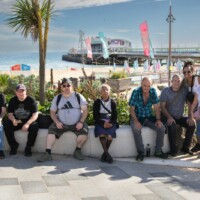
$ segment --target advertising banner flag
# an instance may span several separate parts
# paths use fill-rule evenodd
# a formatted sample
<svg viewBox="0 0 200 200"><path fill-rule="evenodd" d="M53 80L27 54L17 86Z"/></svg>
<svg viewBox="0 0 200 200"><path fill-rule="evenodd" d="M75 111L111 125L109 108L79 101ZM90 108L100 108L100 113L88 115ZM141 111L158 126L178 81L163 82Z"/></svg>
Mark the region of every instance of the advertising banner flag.
<svg viewBox="0 0 200 200"><path fill-rule="evenodd" d="M91 59L93 59L92 52L91 44L91 40L88 36L88 38L86 38L85 42L87 50L87 57Z"/></svg>
<svg viewBox="0 0 200 200"><path fill-rule="evenodd" d="M148 25L146 21L144 22L140 25L141 36L143 45L144 52L144 56L145 55L149 57L150 53L150 49L149 38L148 29Z"/></svg>
<svg viewBox="0 0 200 200"><path fill-rule="evenodd" d="M11 66L11 71L20 71L21 69L21 68L20 64L15 64L17 65Z"/></svg>
<svg viewBox="0 0 200 200"><path fill-rule="evenodd" d="M30 71L31 67L25 64L22 64L21 66L21 70L24 71Z"/></svg>
<svg viewBox="0 0 200 200"><path fill-rule="evenodd" d="M99 35L99 37L102 43L103 51L103 55L104 59L110 58L109 57L109 55L107 42L103 32L100 32Z"/></svg>

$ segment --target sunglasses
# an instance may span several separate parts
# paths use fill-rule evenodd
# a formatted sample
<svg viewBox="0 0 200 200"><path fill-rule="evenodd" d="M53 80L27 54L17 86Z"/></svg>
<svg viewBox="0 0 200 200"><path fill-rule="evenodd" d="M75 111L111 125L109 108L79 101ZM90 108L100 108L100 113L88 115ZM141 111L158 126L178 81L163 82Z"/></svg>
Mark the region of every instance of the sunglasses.
<svg viewBox="0 0 200 200"><path fill-rule="evenodd" d="M72 86L69 84L61 86L64 88Z"/></svg>
<svg viewBox="0 0 200 200"><path fill-rule="evenodd" d="M190 74L192 72L190 71L183 71L183 74L187 74L186 73Z"/></svg>

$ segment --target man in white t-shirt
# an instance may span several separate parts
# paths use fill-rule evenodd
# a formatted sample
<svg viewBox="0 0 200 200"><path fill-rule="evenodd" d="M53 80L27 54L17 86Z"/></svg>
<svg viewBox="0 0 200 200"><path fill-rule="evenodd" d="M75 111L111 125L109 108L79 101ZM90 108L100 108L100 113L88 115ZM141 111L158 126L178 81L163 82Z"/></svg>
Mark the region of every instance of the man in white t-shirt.
<svg viewBox="0 0 200 200"><path fill-rule="evenodd" d="M87 117L88 113L87 101L81 94L74 92L71 80L63 77L61 84L61 89L62 93L60 97L59 97L60 94L54 97L51 107L50 112L51 117L53 122L50 126L48 131L46 151L39 159L38 157L38 162L42 162L52 160L51 151L53 145L58 138L65 132L70 131L74 132L77 137L77 145L73 155L76 159L81 160L85 159L81 152L81 148L85 143L87 139L88 131L88 127L85 121ZM59 101L58 103L58 98L60 98Z"/></svg>

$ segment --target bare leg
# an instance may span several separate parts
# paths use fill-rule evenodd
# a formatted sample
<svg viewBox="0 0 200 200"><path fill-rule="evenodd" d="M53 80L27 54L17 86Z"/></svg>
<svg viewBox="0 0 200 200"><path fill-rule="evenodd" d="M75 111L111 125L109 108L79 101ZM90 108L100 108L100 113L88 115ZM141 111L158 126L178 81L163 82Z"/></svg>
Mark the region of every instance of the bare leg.
<svg viewBox="0 0 200 200"><path fill-rule="evenodd" d="M47 149L51 149L54 144L56 140L56 138L54 134L48 134L47 137L47 147L46 145Z"/></svg>

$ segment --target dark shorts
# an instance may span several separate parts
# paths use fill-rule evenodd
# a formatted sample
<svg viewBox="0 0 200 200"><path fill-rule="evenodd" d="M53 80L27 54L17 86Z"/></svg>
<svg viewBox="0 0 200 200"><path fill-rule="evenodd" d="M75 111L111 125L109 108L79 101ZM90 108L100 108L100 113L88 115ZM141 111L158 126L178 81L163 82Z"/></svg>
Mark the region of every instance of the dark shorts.
<svg viewBox="0 0 200 200"><path fill-rule="evenodd" d="M48 130L48 134L53 134L57 137L55 138L58 138L64 133L68 131L70 131L75 132L73 133L77 136L82 135L88 135L88 126L85 122L83 125L83 128L78 131L76 128L76 124L74 125L64 125L63 129L58 129L55 124L54 121L50 126Z"/></svg>
<svg viewBox="0 0 200 200"><path fill-rule="evenodd" d="M113 137L111 138L116 138L116 131L117 127L115 123L112 127L107 129L102 127L103 126L97 125L95 125L95 131L94 129L95 137L99 137L101 135L109 135Z"/></svg>

